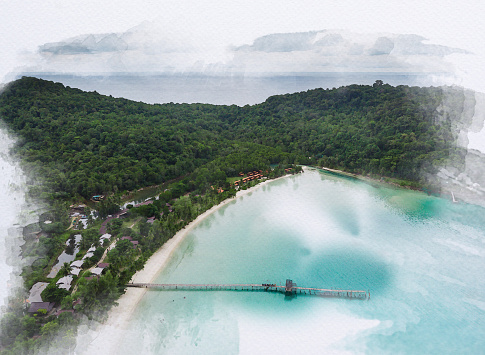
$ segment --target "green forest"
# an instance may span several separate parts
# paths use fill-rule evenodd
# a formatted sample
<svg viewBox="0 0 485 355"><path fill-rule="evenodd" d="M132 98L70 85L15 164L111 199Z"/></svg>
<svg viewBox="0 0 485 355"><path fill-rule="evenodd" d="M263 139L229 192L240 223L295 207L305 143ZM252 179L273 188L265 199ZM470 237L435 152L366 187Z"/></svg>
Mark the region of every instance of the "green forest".
<svg viewBox="0 0 485 355"><path fill-rule="evenodd" d="M464 95L461 89L439 87L425 88L402 86L394 87L377 80L373 86L354 85L333 89L318 89L297 93L270 97L263 103L251 106L221 106L205 104L145 104L66 87L62 84L26 77L8 84L0 95L0 119L18 140L12 151L29 173L30 196L48 203L50 210L40 217L39 224L24 229L25 243L22 247L22 257L33 261L21 270L26 291L38 282L50 283L42 293L42 300L55 304L56 313L41 309L31 315L27 312L24 289L11 297L7 311L0 321L0 352L5 354L40 353L54 345L58 354L66 353L74 347L78 324L86 319L103 320L135 272L142 269L147 259L177 232L205 211L236 194L237 189L245 189L258 183L259 178L236 186L235 182L256 172L269 179L287 174L301 172L301 165L323 166L372 177L385 177L414 188L428 187L423 172L433 173L439 165L464 153L457 147L453 127L463 108ZM75 234L83 234L75 260L85 260L79 275L74 275L69 291L57 287L56 283L71 272L70 264L64 264L54 278L46 277L67 243L73 254ZM87 230L70 229L69 204L88 201L93 195L105 195L106 199L93 204L100 218L89 218ZM128 206L127 218L104 219L120 212L121 195L147 186L157 186L157 197L140 206ZM89 269L102 262L108 265L100 275L93 277ZM36 237L29 232L40 228L41 232ZM91 208L87 206L84 212L90 216ZM107 231L109 238L99 239Z"/></svg>
<svg viewBox="0 0 485 355"><path fill-rule="evenodd" d="M275 96L258 105L240 107L202 104L145 104L65 87L61 84L25 77L10 84L0 96L0 117L20 139L14 152L43 184L37 194L76 199L128 190L158 184L188 174L210 163L208 181L234 176L241 171L283 162L319 165L361 174L373 174L422 183L422 170L432 172L434 168L452 155L458 154L452 129L452 122L461 112L463 91L447 88L446 95L457 103L452 111L438 117L437 108L443 104L444 88L394 87L378 81L373 86L353 85L336 89L317 89L299 93Z"/></svg>

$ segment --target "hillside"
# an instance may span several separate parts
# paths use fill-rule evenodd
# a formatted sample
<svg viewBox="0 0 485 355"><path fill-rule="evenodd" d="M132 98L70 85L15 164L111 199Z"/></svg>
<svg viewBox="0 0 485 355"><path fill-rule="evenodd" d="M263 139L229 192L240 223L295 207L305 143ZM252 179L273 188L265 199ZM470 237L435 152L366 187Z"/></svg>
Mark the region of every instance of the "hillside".
<svg viewBox="0 0 485 355"><path fill-rule="evenodd" d="M355 85L329 90L318 89L305 92L270 97L262 104L241 107L200 104L174 104L152 105L104 96L94 92L84 92L55 83L33 78L25 77L10 84L0 96L0 118L21 138L14 152L44 181L43 195L48 191L58 197L87 198L95 194L123 191L156 184L190 173L210 162L217 162L213 169L218 170L219 180L236 175L240 170L258 168L273 163L285 162L321 165L357 173L387 176L416 183L423 183L421 171L431 172L451 155L457 154L451 122L459 115L463 93L458 89L447 89L447 100L452 97L457 104L453 105L456 111L440 115L437 110L443 103L443 88L394 87L378 82L372 86ZM218 180L209 175L209 183ZM251 162L246 158L251 151Z"/></svg>

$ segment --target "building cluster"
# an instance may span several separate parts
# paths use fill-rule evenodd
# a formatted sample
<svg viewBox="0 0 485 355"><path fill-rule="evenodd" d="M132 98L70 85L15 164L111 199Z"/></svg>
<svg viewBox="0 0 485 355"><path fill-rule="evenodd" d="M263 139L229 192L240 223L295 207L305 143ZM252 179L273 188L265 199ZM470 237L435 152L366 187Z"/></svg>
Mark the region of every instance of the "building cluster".
<svg viewBox="0 0 485 355"><path fill-rule="evenodd" d="M259 179L263 177L263 171L261 170L258 171L248 172L246 177L236 181L234 183L235 186L239 186L240 184L245 183L251 181L255 179ZM243 172L239 173L240 176L244 176Z"/></svg>
<svg viewBox="0 0 485 355"><path fill-rule="evenodd" d="M85 213L85 210L87 206L84 204L81 204L77 205L71 205L70 207L70 211L69 215L72 220L69 229L71 228L76 229L80 229L80 228L82 224L82 229L86 228L87 224L87 217Z"/></svg>

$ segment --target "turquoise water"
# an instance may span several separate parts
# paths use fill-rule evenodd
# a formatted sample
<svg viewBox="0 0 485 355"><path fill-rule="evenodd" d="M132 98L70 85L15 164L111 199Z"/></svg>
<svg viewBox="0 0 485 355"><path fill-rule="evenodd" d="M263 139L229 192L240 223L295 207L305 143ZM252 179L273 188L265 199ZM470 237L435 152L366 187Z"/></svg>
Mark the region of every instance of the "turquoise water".
<svg viewBox="0 0 485 355"><path fill-rule="evenodd" d="M220 209L202 222L187 237L157 281L161 283L284 283L287 278L293 279L300 287L368 289L372 298L368 301L322 298L314 296L298 296L290 299L281 294L232 292L173 292L149 291L140 303L120 348L120 353L181 354L220 354L291 353L306 351L343 354L364 353L414 354L419 353L483 353L485 344L485 278L483 274L485 251L485 209L476 206L461 204L416 192L374 185L314 170L300 175L272 182Z"/></svg>

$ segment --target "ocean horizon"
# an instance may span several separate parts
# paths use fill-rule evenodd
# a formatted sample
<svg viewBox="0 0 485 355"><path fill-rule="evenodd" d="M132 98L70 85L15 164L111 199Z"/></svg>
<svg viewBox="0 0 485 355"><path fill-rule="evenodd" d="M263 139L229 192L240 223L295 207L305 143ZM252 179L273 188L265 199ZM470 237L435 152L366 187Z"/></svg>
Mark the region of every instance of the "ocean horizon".
<svg viewBox="0 0 485 355"><path fill-rule="evenodd" d="M181 73L153 74L114 73L106 74L81 75L53 73L26 73L20 74L16 77L29 76L61 83L68 86L86 91L95 91L101 94L121 98L153 104L176 103L203 103L221 105L236 105L240 106L257 104L263 102L270 96L299 92L319 88L330 89L353 84L366 85L372 85L377 79L394 86L400 85L417 86L436 86L442 84L441 74L417 73L377 73L333 72L329 73L289 73L258 75L250 75L242 73L228 74Z"/></svg>

